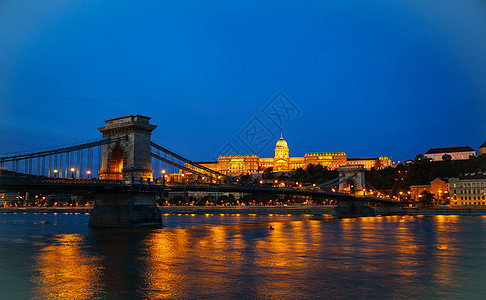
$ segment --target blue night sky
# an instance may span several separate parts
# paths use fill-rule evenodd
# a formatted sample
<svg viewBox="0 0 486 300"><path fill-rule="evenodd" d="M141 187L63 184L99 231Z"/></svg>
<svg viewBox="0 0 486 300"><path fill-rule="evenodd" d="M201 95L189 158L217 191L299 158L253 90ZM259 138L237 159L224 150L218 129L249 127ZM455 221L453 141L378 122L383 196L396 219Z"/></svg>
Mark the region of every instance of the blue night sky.
<svg viewBox="0 0 486 300"><path fill-rule="evenodd" d="M19 151L79 142L102 137L96 128L103 125L103 119L131 114L152 116L151 122L159 126L153 133L153 140L195 160L212 160L229 142L243 153L251 152L242 141L240 133L255 121L264 127L272 142L260 144L259 157L272 157L274 146L281 132L289 144L291 156L303 156L306 152L343 151L350 157L392 156L392 161L405 160L436 146L468 145L477 149L486 139L486 2L481 0L445 0L291 1L67 1L1 0L0 8L0 153ZM279 129L263 111L280 90L289 98L293 106Z"/></svg>

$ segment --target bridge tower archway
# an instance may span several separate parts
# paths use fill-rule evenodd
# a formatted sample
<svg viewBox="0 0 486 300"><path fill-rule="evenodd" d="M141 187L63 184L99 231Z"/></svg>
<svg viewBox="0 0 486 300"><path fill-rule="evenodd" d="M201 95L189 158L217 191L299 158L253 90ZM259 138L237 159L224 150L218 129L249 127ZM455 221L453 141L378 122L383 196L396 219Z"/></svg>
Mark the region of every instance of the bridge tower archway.
<svg viewBox="0 0 486 300"><path fill-rule="evenodd" d="M115 180L122 180L123 178L123 172L126 153L120 145L117 145L111 152L109 155L108 170L108 179Z"/></svg>
<svg viewBox="0 0 486 300"><path fill-rule="evenodd" d="M103 135L103 139L122 137L126 137L126 139L113 143L103 145L101 168L99 175L100 179L129 180L133 178L137 179L141 177L145 179L154 177L151 162L151 132L158 126L149 124L150 117L138 115L129 115L127 116L119 117L105 120L105 126L97 128Z"/></svg>

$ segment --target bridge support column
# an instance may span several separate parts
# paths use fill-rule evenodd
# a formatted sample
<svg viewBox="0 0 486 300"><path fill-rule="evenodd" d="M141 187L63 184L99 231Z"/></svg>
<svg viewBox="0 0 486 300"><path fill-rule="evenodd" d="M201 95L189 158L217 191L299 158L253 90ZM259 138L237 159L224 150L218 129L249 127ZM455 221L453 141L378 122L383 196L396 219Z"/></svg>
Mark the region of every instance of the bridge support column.
<svg viewBox="0 0 486 300"><path fill-rule="evenodd" d="M155 192L127 191L101 191L96 193L94 206L90 213L89 224L90 227L162 227L162 222L161 213L156 204L155 199Z"/></svg>
<svg viewBox="0 0 486 300"><path fill-rule="evenodd" d="M338 217L354 217L371 216L375 216L375 210L369 206L367 202L362 200L356 200L354 201L338 201L337 207L333 209L332 215Z"/></svg>

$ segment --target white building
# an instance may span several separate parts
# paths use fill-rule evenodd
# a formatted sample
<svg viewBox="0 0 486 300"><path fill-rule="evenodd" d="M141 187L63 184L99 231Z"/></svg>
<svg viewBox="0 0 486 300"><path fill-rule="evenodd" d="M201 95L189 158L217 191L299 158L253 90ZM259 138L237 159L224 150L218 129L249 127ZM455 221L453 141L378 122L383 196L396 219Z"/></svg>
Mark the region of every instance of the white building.
<svg viewBox="0 0 486 300"><path fill-rule="evenodd" d="M447 154L451 156L452 160L459 160L468 159L472 156L476 156L476 151L468 146L456 146L458 147L436 148L432 148L425 153L423 157L431 159L434 161L439 161L443 160L443 155Z"/></svg>
<svg viewBox="0 0 486 300"><path fill-rule="evenodd" d="M482 173L473 173L460 176L457 178L450 178L449 181L450 203L451 206L486 206L486 172Z"/></svg>

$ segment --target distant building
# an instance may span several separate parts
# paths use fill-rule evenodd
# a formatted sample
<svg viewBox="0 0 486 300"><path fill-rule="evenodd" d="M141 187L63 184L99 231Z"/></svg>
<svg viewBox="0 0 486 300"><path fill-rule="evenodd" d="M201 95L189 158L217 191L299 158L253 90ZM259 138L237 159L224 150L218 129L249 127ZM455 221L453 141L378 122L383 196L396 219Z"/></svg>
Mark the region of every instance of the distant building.
<svg viewBox="0 0 486 300"><path fill-rule="evenodd" d="M71 200L71 194L50 194L46 196L45 203L47 203L49 205L61 205L68 204Z"/></svg>
<svg viewBox="0 0 486 300"><path fill-rule="evenodd" d="M420 200L420 195L425 191L429 192L429 193L433 194L435 199L440 200L442 199L444 195L448 195L449 193L448 184L448 180L446 179L437 178L433 180L432 180L429 185L416 185L410 186L410 195L412 199L416 200Z"/></svg>
<svg viewBox="0 0 486 300"><path fill-rule="evenodd" d="M451 198L450 204L454 206L486 206L486 172L484 173L477 173L467 174L454 178L449 178L449 187Z"/></svg>
<svg viewBox="0 0 486 300"><path fill-rule="evenodd" d="M486 142L485 142L480 146L479 151L479 155L486 155Z"/></svg>
<svg viewBox="0 0 486 300"><path fill-rule="evenodd" d="M424 155L425 158L428 158L434 161L439 161L443 160L443 155L447 154L451 156L452 160L459 160L468 159L472 156L476 156L476 151L468 146L456 146L458 147L437 148L433 148L427 151Z"/></svg>
<svg viewBox="0 0 486 300"><path fill-rule="evenodd" d="M253 174L258 172L258 166L259 168L258 160L258 156L254 155L223 155L218 158L217 166L213 164L203 164L205 167L213 169L214 167L218 168L218 171L224 174L240 174L244 173Z"/></svg>
<svg viewBox="0 0 486 300"><path fill-rule="evenodd" d="M362 165L367 169L382 169L391 165L391 160L387 157L383 156L374 158L348 158L344 152L310 152L305 154L304 157L290 157L289 152L289 148L287 143L282 137L276 142L275 156L271 158L260 158L256 155L252 154L228 155L223 155L219 157L217 162L204 162L198 163L203 166L222 173L233 176L244 174L253 175L261 173L272 167L274 172L283 172L292 171L300 168L304 169L310 164L317 165L321 165L326 168L333 170L345 165ZM186 164L186 167L197 171L206 174L207 172Z"/></svg>
<svg viewBox="0 0 486 300"><path fill-rule="evenodd" d="M381 169L387 166L391 166L391 160L387 157L381 157L377 158L351 158L347 159L347 165L362 165L367 169L369 170L373 168L377 169Z"/></svg>
<svg viewBox="0 0 486 300"><path fill-rule="evenodd" d="M435 198L439 200L443 198L443 196L447 196L449 194L448 183L448 181L450 180L446 179L437 178L432 181L431 182L431 188L430 192L435 195Z"/></svg>
<svg viewBox="0 0 486 300"><path fill-rule="evenodd" d="M424 191L431 192L431 185L413 185L409 187L410 191L410 197L416 201L419 200L420 197L419 197Z"/></svg>
<svg viewBox="0 0 486 300"><path fill-rule="evenodd" d="M0 206L4 206L18 204L20 201L21 200L18 194L19 193L11 192L4 192L0 193Z"/></svg>

